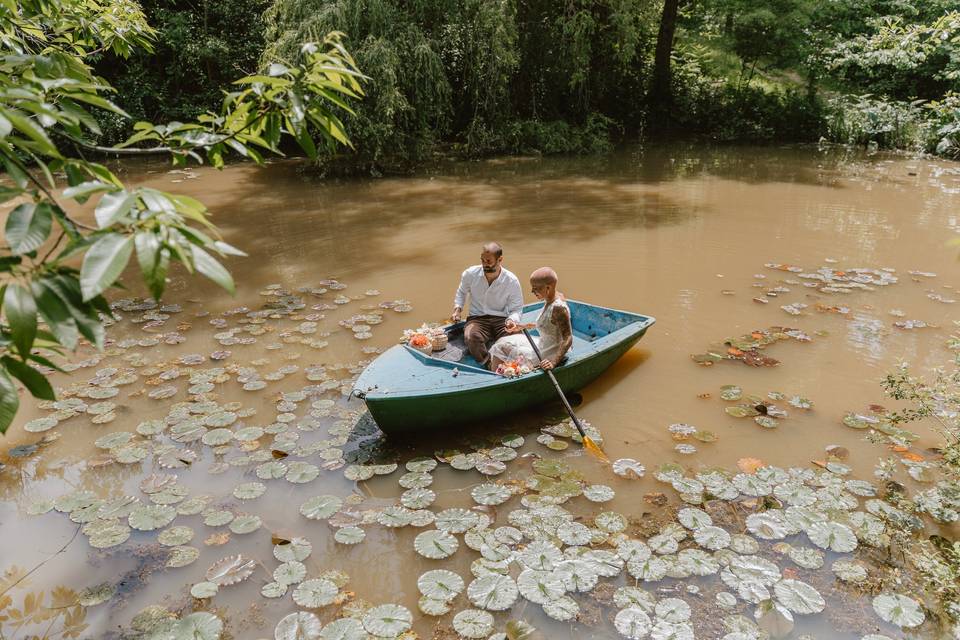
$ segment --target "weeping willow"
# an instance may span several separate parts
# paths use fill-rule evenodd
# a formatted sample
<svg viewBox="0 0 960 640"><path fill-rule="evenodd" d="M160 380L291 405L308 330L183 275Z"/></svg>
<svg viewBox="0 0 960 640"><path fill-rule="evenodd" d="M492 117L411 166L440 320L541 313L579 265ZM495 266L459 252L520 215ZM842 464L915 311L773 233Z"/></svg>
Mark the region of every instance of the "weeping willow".
<svg viewBox="0 0 960 640"><path fill-rule="evenodd" d="M349 135L360 152L374 163L397 159L418 160L446 141L480 151L512 146L523 148L525 138L554 134L553 146L563 150L576 126L596 129L597 122L626 122L636 118L660 3L650 0L433 0L275 0L265 14L266 38L265 62L292 57L302 41L313 40L333 30L347 33L346 45L370 80L365 86L366 96L356 117L348 119Z"/></svg>

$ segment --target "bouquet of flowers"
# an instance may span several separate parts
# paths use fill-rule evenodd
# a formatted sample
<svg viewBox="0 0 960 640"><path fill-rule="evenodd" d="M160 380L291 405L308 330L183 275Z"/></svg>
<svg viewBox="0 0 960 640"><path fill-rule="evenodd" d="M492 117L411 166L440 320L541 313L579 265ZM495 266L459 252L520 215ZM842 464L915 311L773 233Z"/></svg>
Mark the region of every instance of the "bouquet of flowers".
<svg viewBox="0 0 960 640"><path fill-rule="evenodd" d="M416 329L410 329L404 330L401 338L401 342L421 351L428 353L434 350L441 350L447 346L447 336L441 325L433 323L425 323Z"/></svg>
<svg viewBox="0 0 960 640"><path fill-rule="evenodd" d="M511 378L520 376L531 372L531 369L528 364L520 360L515 360L502 363L497 368L496 373L505 377Z"/></svg>

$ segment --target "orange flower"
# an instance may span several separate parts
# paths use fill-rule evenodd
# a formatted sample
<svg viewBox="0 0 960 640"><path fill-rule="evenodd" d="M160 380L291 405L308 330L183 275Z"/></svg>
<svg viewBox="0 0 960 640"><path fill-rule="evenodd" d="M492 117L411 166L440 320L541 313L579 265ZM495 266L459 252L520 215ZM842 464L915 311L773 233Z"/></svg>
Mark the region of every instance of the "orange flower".
<svg viewBox="0 0 960 640"><path fill-rule="evenodd" d="M410 346L417 348L423 348L431 344L431 340L426 335L418 333L412 336L409 341Z"/></svg>

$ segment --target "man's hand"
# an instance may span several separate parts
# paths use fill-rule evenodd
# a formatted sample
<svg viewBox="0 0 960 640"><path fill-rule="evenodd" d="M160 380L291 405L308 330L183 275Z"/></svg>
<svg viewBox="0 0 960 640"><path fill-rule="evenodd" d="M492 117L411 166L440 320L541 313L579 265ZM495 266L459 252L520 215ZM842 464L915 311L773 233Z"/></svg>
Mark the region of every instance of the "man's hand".
<svg viewBox="0 0 960 640"><path fill-rule="evenodd" d="M451 318L452 322L459 322L461 319L462 308L454 306Z"/></svg>
<svg viewBox="0 0 960 640"><path fill-rule="evenodd" d="M554 368L554 364L548 359L543 359L540 363L540 368L544 370L549 370Z"/></svg>

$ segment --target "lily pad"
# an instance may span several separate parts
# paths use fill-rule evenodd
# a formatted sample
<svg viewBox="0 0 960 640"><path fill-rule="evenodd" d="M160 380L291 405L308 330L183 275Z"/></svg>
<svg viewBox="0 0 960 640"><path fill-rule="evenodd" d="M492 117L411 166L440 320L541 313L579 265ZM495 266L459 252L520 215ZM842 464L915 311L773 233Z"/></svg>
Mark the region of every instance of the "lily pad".
<svg viewBox="0 0 960 640"><path fill-rule="evenodd" d="M636 479L642 478L645 473L645 466L634 459L630 458L622 458L612 462L612 469L614 473L622 477Z"/></svg>
<svg viewBox="0 0 960 640"><path fill-rule="evenodd" d="M191 596L198 599L206 599L215 596L219 590L219 585L213 582L205 581L194 584L191 588L190 591Z"/></svg>
<svg viewBox="0 0 960 640"><path fill-rule="evenodd" d="M486 638L493 630L494 619L492 615L485 611L474 609L469 609L458 612L454 617L452 622L454 630L463 638L474 639Z"/></svg>
<svg viewBox="0 0 960 640"><path fill-rule="evenodd" d="M323 626L319 618L314 613L302 612L291 613L280 620L275 629L275 640L320 640Z"/></svg>
<svg viewBox="0 0 960 640"><path fill-rule="evenodd" d="M494 574L489 574L472 581L467 590L467 595L471 603L480 608L492 611L502 611L511 607L516 600L519 593L517 586L513 579L509 576Z"/></svg>
<svg viewBox="0 0 960 640"><path fill-rule="evenodd" d="M170 637L174 640L219 640L223 630L223 620L210 613L201 611L192 613L179 620L171 629Z"/></svg>
<svg viewBox="0 0 960 640"><path fill-rule="evenodd" d="M341 544L353 545L358 544L365 539L365 532L362 528L354 526L349 526L338 529L334 535L335 541Z"/></svg>
<svg viewBox="0 0 960 640"><path fill-rule="evenodd" d="M190 541L194 535L194 531L190 527L184 526L174 526L160 532L157 539L160 544L167 546L176 546L183 545Z"/></svg>
<svg viewBox="0 0 960 640"><path fill-rule="evenodd" d="M638 606L630 606L618 612L614 620L614 625L617 631L625 638L629 640L639 640L646 637L652 628L652 623L647 613Z"/></svg>
<svg viewBox="0 0 960 640"><path fill-rule="evenodd" d="M925 615L918 602L904 595L884 593L877 596L873 599L873 607L877 614L885 621L903 628L913 628L923 623Z"/></svg>
<svg viewBox="0 0 960 640"><path fill-rule="evenodd" d="M339 592L337 585L330 581L322 578L317 578L304 581L294 590L292 597L295 603L300 606L306 608L316 608L325 606L334 602Z"/></svg>
<svg viewBox="0 0 960 640"><path fill-rule="evenodd" d="M850 553L859 545L855 534L849 527L841 523L830 521L819 521L807 528L806 532L810 540L819 547L840 553Z"/></svg>
<svg viewBox="0 0 960 640"><path fill-rule="evenodd" d="M370 608L363 617L362 623L367 632L379 637L395 637L405 632L411 627L413 618L411 612L403 606L392 604L385 604Z"/></svg>
<svg viewBox="0 0 960 640"><path fill-rule="evenodd" d="M502 504L508 500L514 494L511 490L505 486L493 483L483 483L473 488L471 495L475 502L482 505L492 506Z"/></svg>
<svg viewBox="0 0 960 640"><path fill-rule="evenodd" d="M792 579L784 579L774 585L774 590L777 600L791 612L803 615L819 613L825 608L825 600L815 588L804 582Z"/></svg>
<svg viewBox="0 0 960 640"><path fill-rule="evenodd" d="M428 530L417 535L414 542L414 548L422 556L433 559L441 559L449 557L456 551L459 546L459 542L453 535L448 532L440 530Z"/></svg>
<svg viewBox="0 0 960 640"><path fill-rule="evenodd" d="M238 583L249 577L253 572L256 565L255 561L244 557L238 554L233 556L226 556L210 566L206 572L205 576L208 581L216 583L221 586L226 586Z"/></svg>
<svg viewBox="0 0 960 640"><path fill-rule="evenodd" d="M342 499L336 496L330 495L320 495L309 499L300 506L300 513L309 519L317 520L329 518L340 510L343 504Z"/></svg>
<svg viewBox="0 0 960 640"><path fill-rule="evenodd" d="M295 537L285 544L275 544L273 551L274 557L281 562L296 561L301 562L311 555L312 549L312 544L305 538L299 537Z"/></svg>
<svg viewBox="0 0 960 640"><path fill-rule="evenodd" d="M166 526L176 518L177 514L176 509L170 506L164 505L142 505L134 509L129 515L128 520L130 527L143 531L148 531L157 529Z"/></svg>
<svg viewBox="0 0 960 640"><path fill-rule="evenodd" d="M464 590L464 581L459 575L449 570L438 569L425 572L419 577L417 583L418 588L423 595L430 598L446 601L452 600Z"/></svg>

